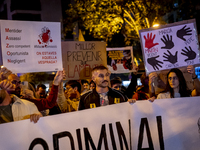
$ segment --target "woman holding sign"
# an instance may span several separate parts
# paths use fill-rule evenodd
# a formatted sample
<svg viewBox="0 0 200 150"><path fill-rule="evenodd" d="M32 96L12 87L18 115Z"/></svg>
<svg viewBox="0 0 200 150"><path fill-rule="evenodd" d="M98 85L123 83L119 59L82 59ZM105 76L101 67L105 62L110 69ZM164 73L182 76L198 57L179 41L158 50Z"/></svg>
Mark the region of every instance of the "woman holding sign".
<svg viewBox="0 0 200 150"><path fill-rule="evenodd" d="M187 68L188 74L189 72L192 76L193 81L194 79L194 90L196 90L196 95L188 89L185 78L184 77L182 72L177 68L175 68L171 69L167 75L167 84L166 88L165 93L160 93L157 97L157 99L161 99L174 98L184 97L197 96L200 92L200 83L198 79L196 73L195 75L195 70L193 66L188 66Z"/></svg>

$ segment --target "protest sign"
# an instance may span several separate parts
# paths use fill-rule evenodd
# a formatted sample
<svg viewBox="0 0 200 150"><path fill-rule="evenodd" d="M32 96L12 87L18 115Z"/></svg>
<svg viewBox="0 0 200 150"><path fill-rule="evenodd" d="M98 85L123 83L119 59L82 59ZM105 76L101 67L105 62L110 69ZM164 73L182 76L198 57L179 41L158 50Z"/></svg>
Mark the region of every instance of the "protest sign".
<svg viewBox="0 0 200 150"><path fill-rule="evenodd" d="M1 48L3 61L3 65L15 73L39 72L53 71L62 70L61 41L60 27L60 23L52 22L41 22L25 21L21 21L1 20L0 23L1 29L0 27L1 39Z"/></svg>
<svg viewBox="0 0 200 150"><path fill-rule="evenodd" d="M106 66L107 65L106 56L106 43L104 42L91 41L87 42L82 42L72 41L68 42L64 41L66 42L62 42L62 54L63 66L67 73L67 80L89 79L91 79L91 71L95 66L102 65Z"/></svg>
<svg viewBox="0 0 200 150"><path fill-rule="evenodd" d="M200 113L199 106L200 104L199 97L189 97L185 98L163 99L156 100L152 103L146 100L142 101L138 101L132 105L127 102L118 104L75 112L67 113L59 115L43 117L36 124L32 123L28 120L19 121L12 123L6 123L0 125L1 138L0 142L1 150L20 149L25 150L29 149L30 150L56 150L60 149L81 150L99 149L106 150L111 149L115 150L119 149L130 150L140 150L144 149L159 150L196 150L200 148Z"/></svg>
<svg viewBox="0 0 200 150"><path fill-rule="evenodd" d="M107 65L108 69L112 72L110 73L127 73L135 71L133 68L133 51L131 46L127 47L113 48L106 48L107 54Z"/></svg>
<svg viewBox="0 0 200 150"><path fill-rule="evenodd" d="M195 20L194 19L192 20L184 21L166 25L158 27L159 28L152 28L141 30L140 31L140 38L143 55L145 65L146 73L148 74L151 72L168 69L175 68L177 68L185 66L198 64L200 63L199 58L199 48L197 32Z"/></svg>

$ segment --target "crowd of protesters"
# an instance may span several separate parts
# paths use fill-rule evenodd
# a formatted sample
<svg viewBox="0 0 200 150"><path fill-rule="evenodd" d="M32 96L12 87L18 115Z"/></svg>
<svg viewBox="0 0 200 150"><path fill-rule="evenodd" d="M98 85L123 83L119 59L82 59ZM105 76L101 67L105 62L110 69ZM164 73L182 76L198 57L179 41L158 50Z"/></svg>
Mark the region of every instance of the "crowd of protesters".
<svg viewBox="0 0 200 150"><path fill-rule="evenodd" d="M142 85L138 86L137 83L137 79L138 67L134 65L134 69L136 72L131 72L131 80L128 87L123 87L121 77L110 78L111 73L106 66L98 66L92 69L91 80L73 80L65 81L66 75L65 71L58 71L53 80L49 85L49 92L46 94L46 87L44 84L40 84L35 88L34 84L27 82L28 88L23 88L24 86L17 75L11 73L11 71L4 67L1 68L0 73L0 124L15 121L27 119L35 123L39 120L40 117L76 111L125 102L134 103L138 100L147 100L151 102L155 101L157 99L163 99L196 96L200 96L200 82L195 73L194 66L189 66L186 68L187 72L191 77L193 81L193 89L191 90L187 87L187 83L181 70L177 68L173 68L168 72L166 81L162 80L159 73L154 72L149 74L143 73L140 78ZM159 92L155 89L160 89Z"/></svg>

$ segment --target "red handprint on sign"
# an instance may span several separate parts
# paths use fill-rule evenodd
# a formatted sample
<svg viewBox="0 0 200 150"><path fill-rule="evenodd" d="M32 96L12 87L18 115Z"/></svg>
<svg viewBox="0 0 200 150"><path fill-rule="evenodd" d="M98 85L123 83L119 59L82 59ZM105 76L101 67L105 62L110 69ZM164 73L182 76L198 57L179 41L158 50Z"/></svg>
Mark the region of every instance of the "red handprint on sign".
<svg viewBox="0 0 200 150"><path fill-rule="evenodd" d="M153 37L152 36L152 32L149 37L149 32L147 35L147 39L145 35L144 34L145 44L145 48L148 48L149 49L155 46L156 45L158 45L158 43L153 43L153 41L155 38L155 33Z"/></svg>

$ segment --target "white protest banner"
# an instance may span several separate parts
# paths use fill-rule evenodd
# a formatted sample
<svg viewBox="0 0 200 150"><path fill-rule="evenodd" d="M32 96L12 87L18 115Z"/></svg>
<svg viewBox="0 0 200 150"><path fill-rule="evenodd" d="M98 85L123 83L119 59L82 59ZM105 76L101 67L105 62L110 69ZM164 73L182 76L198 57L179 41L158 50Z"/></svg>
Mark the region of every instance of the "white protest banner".
<svg viewBox="0 0 200 150"><path fill-rule="evenodd" d="M91 69L95 67L96 66L102 65L106 66L107 65L106 56L106 43L104 42L92 41L82 42L72 41L68 42L64 41L66 42L62 42L62 54L63 66L67 73L67 80L89 79L91 79Z"/></svg>
<svg viewBox="0 0 200 150"><path fill-rule="evenodd" d="M54 22L40 22L26 21L22 21L0 20L1 32L1 46L3 61L3 65L15 73L39 72L53 71L62 70L61 41L60 27L60 23Z"/></svg>
<svg viewBox="0 0 200 150"><path fill-rule="evenodd" d="M199 48L197 32L195 20L194 19L192 20L184 21L170 24L158 27L159 28L152 28L141 30L140 31L140 38L142 49L145 66L146 72L148 74L151 72L168 69L175 68L177 68L185 66L198 64L200 63L199 58Z"/></svg>
<svg viewBox="0 0 200 150"><path fill-rule="evenodd" d="M65 150L76 150L81 149L85 150L94 149L108 149L104 147L105 143L109 149L113 149L112 143L116 148L120 147L119 140L123 140L123 136L126 136L126 142L130 141L129 132L128 109L122 110L118 108L128 107L127 103L120 105L114 105L107 107L103 107L99 109L92 109L84 111L77 112L73 112L59 115L49 116L42 118L40 118L39 122L35 124L30 122L30 120L19 121L14 123L7 123L0 125L1 137L5 137L1 140L0 139L1 150L10 150L14 149L25 150ZM131 143L126 143L129 145Z"/></svg>
<svg viewBox="0 0 200 150"><path fill-rule="evenodd" d="M200 103L199 97L189 97L185 98L164 99L156 100L152 103L148 101L138 101L134 104L124 103L118 104L97 108L57 115L40 118L39 122L35 124L30 122L30 120L18 121L19 122L0 124L1 139L0 142L1 150L10 150L14 149L29 150L60 150L64 149L75 150L84 150L97 149L106 150L111 149L115 150L119 149L130 150L140 150L144 149L157 150L198 150L200 147L200 111L199 107Z"/></svg>
<svg viewBox="0 0 200 150"><path fill-rule="evenodd" d="M111 48L106 48L107 52L107 65L108 69L112 72L110 73L127 73L135 71L133 68L133 53L132 46L128 46L130 47Z"/></svg>

